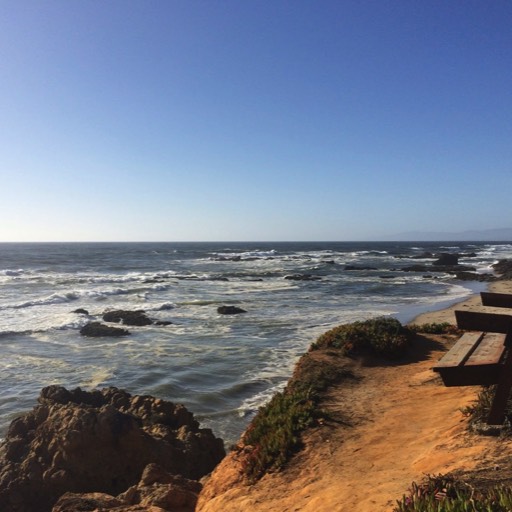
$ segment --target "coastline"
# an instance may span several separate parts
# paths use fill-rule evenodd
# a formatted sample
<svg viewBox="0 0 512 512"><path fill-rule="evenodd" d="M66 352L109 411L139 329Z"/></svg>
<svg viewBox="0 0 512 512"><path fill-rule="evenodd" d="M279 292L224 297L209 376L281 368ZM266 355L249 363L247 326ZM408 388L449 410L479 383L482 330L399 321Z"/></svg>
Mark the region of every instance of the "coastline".
<svg viewBox="0 0 512 512"><path fill-rule="evenodd" d="M504 314L503 308L488 307L481 304L479 293L475 293L468 298L442 309L424 312L416 316L409 324L438 323L449 322L447 323L456 324L454 314L455 310L463 309L469 311L478 311ZM512 281L506 280L502 281L496 281L489 284L487 290L494 293L512 293Z"/></svg>
<svg viewBox="0 0 512 512"><path fill-rule="evenodd" d="M455 341L456 335L423 335L416 340L408 359L398 364L366 365L354 362L356 381L333 386L326 394L322 407L340 421L308 430L303 437L303 448L280 473L268 473L259 481L249 486L241 475L241 462L235 453L229 454L206 481L195 512L231 512L250 509L256 512L277 512L297 510L304 512L323 512L351 510L355 512L393 511L397 500L405 495L413 482L419 482L427 475L456 473L467 478L479 478L510 486L512 478L507 469L512 459L512 442L507 438L484 436L469 432L467 427L468 419L461 411L475 400L481 387L474 386L446 388L431 367ZM454 311L458 309L504 313L503 308L482 307L479 294L475 293L466 299L444 308L419 314L410 323L455 323ZM512 293L512 281L497 281L483 288L496 293Z"/></svg>
<svg viewBox="0 0 512 512"><path fill-rule="evenodd" d="M420 482L425 475L457 472L472 476L478 473L490 478L498 477L500 483L512 486L512 474L507 476L498 468L509 467L512 459L512 444L509 440L476 435L467 431L467 419L461 411L475 400L480 387L445 388L432 370L433 363L455 342L456 335L429 335L421 333L413 342L409 353L403 360L394 362L372 360L367 365L363 360L346 358L329 350L316 353L323 363L328 359L350 372L354 378L330 385L318 406L327 413L327 418L304 432L302 450L296 453L281 472L268 471L258 482L248 482L243 475L243 458L232 452L216 466L212 474L202 479L203 488L199 493L197 507L189 508L186 512L232 512L249 509L255 512L279 512L297 510L304 512L325 512L349 510L356 512L392 511L394 503L406 492L412 482ZM479 294L475 294L441 309L420 313L408 324L455 322L454 310L497 312L504 313L503 308L482 307ZM480 289L498 293L512 293L512 281L496 281ZM53 512L72 510L58 507Z"/></svg>

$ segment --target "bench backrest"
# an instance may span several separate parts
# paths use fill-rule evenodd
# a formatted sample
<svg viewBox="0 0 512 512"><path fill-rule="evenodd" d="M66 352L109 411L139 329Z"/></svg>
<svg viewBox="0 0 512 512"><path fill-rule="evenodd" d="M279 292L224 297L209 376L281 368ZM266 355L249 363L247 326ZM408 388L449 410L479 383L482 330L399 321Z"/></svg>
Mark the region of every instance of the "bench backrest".
<svg viewBox="0 0 512 512"><path fill-rule="evenodd" d="M507 334L512 326L512 316L503 314L487 313L464 311L457 310L455 313L458 327L464 330L468 330L500 333Z"/></svg>
<svg viewBox="0 0 512 512"><path fill-rule="evenodd" d="M497 307L512 308L512 294L498 293L485 292L481 292L481 300L483 305L486 306Z"/></svg>

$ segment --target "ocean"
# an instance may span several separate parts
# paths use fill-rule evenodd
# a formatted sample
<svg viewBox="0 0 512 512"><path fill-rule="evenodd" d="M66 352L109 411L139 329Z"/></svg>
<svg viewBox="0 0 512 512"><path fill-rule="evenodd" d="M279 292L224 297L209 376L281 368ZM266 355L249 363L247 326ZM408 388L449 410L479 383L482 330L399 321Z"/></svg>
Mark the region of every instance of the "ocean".
<svg viewBox="0 0 512 512"><path fill-rule="evenodd" d="M426 253L452 252L466 254L458 262L476 267L479 272L490 272L490 265L499 259L512 257L512 243L419 243L391 242L230 243L0 243L0 439L16 416L34 407L41 388L53 384L87 389L115 386L134 394L149 394L185 405L205 427L209 427L228 444L237 440L258 408L285 385L297 359L321 333L339 324L390 314L405 323L424 310L440 309L484 288L481 284L454 280L450 274L400 271L401 267L433 261L421 257ZM173 322L164 326L128 327L132 335L120 338L85 338L78 331L88 321L99 320L104 312L112 309L144 310L151 319ZM236 305L248 311L238 315L218 315L217 308L222 305ZM89 311L89 316L73 313L79 307ZM308 275L308 279L287 279L287 276Z"/></svg>

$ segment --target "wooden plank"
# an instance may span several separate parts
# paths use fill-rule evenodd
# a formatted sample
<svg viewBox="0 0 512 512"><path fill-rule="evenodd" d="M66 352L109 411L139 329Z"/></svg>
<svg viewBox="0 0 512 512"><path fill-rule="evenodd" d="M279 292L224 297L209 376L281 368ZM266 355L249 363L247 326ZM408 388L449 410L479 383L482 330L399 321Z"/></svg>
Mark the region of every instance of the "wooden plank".
<svg viewBox="0 0 512 512"><path fill-rule="evenodd" d="M497 307L512 308L512 294L498 293L485 292L481 292L481 298L482 304L486 306Z"/></svg>
<svg viewBox="0 0 512 512"><path fill-rule="evenodd" d="M463 311L456 310L455 313L458 327L465 330L483 331L488 332L502 333L506 334L512 322L512 316L503 314L486 313Z"/></svg>
<svg viewBox="0 0 512 512"><path fill-rule="evenodd" d="M495 333L486 333L483 338L465 363L465 366L480 365L480 366L487 365L495 365L499 363L505 350L505 346L504 344L506 336L505 334Z"/></svg>
<svg viewBox="0 0 512 512"><path fill-rule="evenodd" d="M476 348L480 341L484 337L484 332L469 332L464 334L456 343L441 359L432 369L437 372L439 368L460 366L464 364L471 354Z"/></svg>
<svg viewBox="0 0 512 512"><path fill-rule="evenodd" d="M437 370L441 377L445 386L449 387L460 386L479 386L490 385L498 383L501 375L503 365L501 364L489 365L463 366L439 368Z"/></svg>

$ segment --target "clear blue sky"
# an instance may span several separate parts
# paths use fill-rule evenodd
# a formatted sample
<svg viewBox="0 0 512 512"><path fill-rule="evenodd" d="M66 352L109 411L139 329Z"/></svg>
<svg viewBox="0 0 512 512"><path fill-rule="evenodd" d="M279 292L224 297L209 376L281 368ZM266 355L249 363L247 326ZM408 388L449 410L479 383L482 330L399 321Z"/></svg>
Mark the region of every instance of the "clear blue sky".
<svg viewBox="0 0 512 512"><path fill-rule="evenodd" d="M334 0L106 0L1 0L0 5L0 241L339 240L381 239L405 231L450 231L510 227L512 223L512 2L508 0Z"/></svg>

